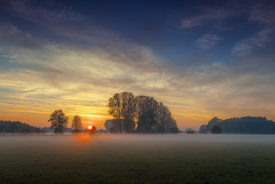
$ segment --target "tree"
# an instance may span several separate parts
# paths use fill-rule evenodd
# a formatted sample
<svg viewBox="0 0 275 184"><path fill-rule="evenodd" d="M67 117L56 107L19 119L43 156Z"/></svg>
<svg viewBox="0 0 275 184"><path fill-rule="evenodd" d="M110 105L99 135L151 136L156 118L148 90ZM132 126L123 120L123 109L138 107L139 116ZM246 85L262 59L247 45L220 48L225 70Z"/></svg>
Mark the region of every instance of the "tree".
<svg viewBox="0 0 275 184"><path fill-rule="evenodd" d="M220 134L222 131L221 127L217 125L215 125L211 130L212 133L215 134Z"/></svg>
<svg viewBox="0 0 275 184"><path fill-rule="evenodd" d="M204 124L200 126L199 133L207 133L207 126L208 125Z"/></svg>
<svg viewBox="0 0 275 184"><path fill-rule="evenodd" d="M156 121L157 119L158 125L156 126L164 126L165 128L165 132L168 133L175 133L175 132L178 128L177 127L176 121L174 120L170 111L168 107L166 106L161 102L157 104L156 113L157 111ZM171 129L172 129L174 132L171 132Z"/></svg>
<svg viewBox="0 0 275 184"><path fill-rule="evenodd" d="M178 131L176 122L172 116L170 111L167 106L166 106L161 102L159 103L152 97L141 95L136 97L133 93L129 92L123 92L121 93L117 93L112 96L114 97L109 98L109 102L107 106L109 107L108 113L113 116L112 125L114 132L121 132L119 133L125 132L129 133L135 131L136 123L137 119L137 126L136 131L146 133L173 133Z"/></svg>
<svg viewBox="0 0 275 184"><path fill-rule="evenodd" d="M1 133L4 126L4 121L2 120L0 120L0 133Z"/></svg>
<svg viewBox="0 0 275 184"><path fill-rule="evenodd" d="M82 121L80 116L76 115L75 115L73 120L72 121L72 130L73 128L72 132L75 133L81 132L82 128L83 128L82 125Z"/></svg>
<svg viewBox="0 0 275 184"><path fill-rule="evenodd" d="M54 133L63 133L65 128L66 128L68 123L68 118L70 117L65 116L65 115L61 109L57 110L55 110L50 116L50 120L49 118L48 122L51 122L51 129L54 129Z"/></svg>
<svg viewBox="0 0 275 184"><path fill-rule="evenodd" d="M108 113L113 116L114 119L113 124L114 129L119 128L119 133L126 132L133 132L135 129L135 119L137 116L137 108L138 110L137 98L130 92L124 92L120 93L117 93L112 96L114 97L109 98L109 102L107 106L109 107Z"/></svg>
<svg viewBox="0 0 275 184"><path fill-rule="evenodd" d="M110 133L115 133L115 131L113 127L110 128Z"/></svg>
<svg viewBox="0 0 275 184"><path fill-rule="evenodd" d="M170 133L179 133L179 130L177 126L176 126L174 128L173 126L170 130Z"/></svg>
<svg viewBox="0 0 275 184"><path fill-rule="evenodd" d="M117 120L117 121L119 125L119 132L122 133L122 124L121 120L122 114L122 106L121 97L119 93L117 93L112 96L114 97L109 98L109 102L107 106L109 107L108 113L113 116L114 119Z"/></svg>
<svg viewBox="0 0 275 184"><path fill-rule="evenodd" d="M162 125L161 125L157 127L156 132L157 133L165 133L165 127Z"/></svg>
<svg viewBox="0 0 275 184"><path fill-rule="evenodd" d="M152 97L142 95L137 97L138 101L138 105L139 109L138 114L137 130L138 132L147 133L152 133L157 131L157 123L158 125L157 118L157 110L158 102Z"/></svg>
<svg viewBox="0 0 275 184"><path fill-rule="evenodd" d="M139 121L137 123L138 127L137 125L137 130L138 132L149 133L153 133L157 124L156 117L157 114L154 111L154 109L149 109L149 110L142 113L139 117Z"/></svg>
<svg viewBox="0 0 275 184"><path fill-rule="evenodd" d="M10 127L10 132L13 134L14 133L16 128L17 128L17 126L16 122L11 122Z"/></svg>
<svg viewBox="0 0 275 184"><path fill-rule="evenodd" d="M122 92L121 94L122 106L122 111L121 109L122 116L123 120L124 118L123 124L124 130L129 133L135 131L135 118L137 117L138 107L137 98L135 97L133 93L129 92Z"/></svg>
<svg viewBox="0 0 275 184"><path fill-rule="evenodd" d="M34 131L39 134L39 133L43 132L42 131L41 127L36 127L35 126Z"/></svg>
<svg viewBox="0 0 275 184"><path fill-rule="evenodd" d="M215 125L223 121L223 120L216 117L212 118L208 123L208 125L214 126Z"/></svg>
<svg viewBox="0 0 275 184"><path fill-rule="evenodd" d="M176 133L179 131L177 127L177 124L172 115L168 107L166 106L161 102L159 103L152 97L142 95L137 97L138 101L138 104L139 108L138 115L137 131L141 132L145 132L150 133L148 132L163 133Z"/></svg>
<svg viewBox="0 0 275 184"><path fill-rule="evenodd" d="M216 118L211 119L206 126L202 125L200 129L200 133L203 133L210 132L213 127L213 126L218 125L222 128L222 132L225 133L249 134L270 134L272 130L272 126L275 126L275 122L269 120L265 117L255 117L247 116L245 117L236 117L223 120L215 117Z"/></svg>
<svg viewBox="0 0 275 184"><path fill-rule="evenodd" d="M271 129L271 134L275 134L275 125L273 125Z"/></svg>

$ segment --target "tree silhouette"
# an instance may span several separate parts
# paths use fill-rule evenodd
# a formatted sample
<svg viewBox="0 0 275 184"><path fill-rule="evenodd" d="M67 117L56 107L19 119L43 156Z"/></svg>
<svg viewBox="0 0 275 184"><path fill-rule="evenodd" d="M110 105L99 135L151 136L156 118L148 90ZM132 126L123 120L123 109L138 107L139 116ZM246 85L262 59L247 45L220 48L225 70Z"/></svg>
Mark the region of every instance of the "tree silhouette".
<svg viewBox="0 0 275 184"><path fill-rule="evenodd" d="M17 126L16 122L11 122L10 127L10 132L13 134L14 133L16 128L17 128Z"/></svg>
<svg viewBox="0 0 275 184"><path fill-rule="evenodd" d="M168 107L163 104L162 102L158 102L152 97L142 95L137 97L138 101L138 105L139 109L138 114L137 131L139 132L164 133L174 133L178 132L178 130L176 122L172 116L172 115Z"/></svg>
<svg viewBox="0 0 275 184"><path fill-rule="evenodd" d="M137 98L132 94L134 93L128 92L123 92L121 93L122 107L122 117L124 118L123 125L125 132L127 132L129 133L134 131L135 129L135 121L134 121L137 116L138 108Z"/></svg>
<svg viewBox="0 0 275 184"><path fill-rule="evenodd" d="M115 131L113 127L110 128L110 133L115 133Z"/></svg>
<svg viewBox="0 0 275 184"><path fill-rule="evenodd" d="M215 125L211 130L212 133L216 134L220 134L222 131L221 127L217 125Z"/></svg>
<svg viewBox="0 0 275 184"><path fill-rule="evenodd" d="M179 130L178 130L176 122L172 116L172 115L168 107L166 106L161 102L157 104L156 111L157 114L156 118L157 122L157 127L160 126L164 126L165 128L165 132L170 133L178 133Z"/></svg>
<svg viewBox="0 0 275 184"><path fill-rule="evenodd" d="M273 125L271 129L271 133L274 134L275 134L275 125Z"/></svg>
<svg viewBox="0 0 275 184"><path fill-rule="evenodd" d="M200 126L199 133L207 133L207 126L208 125L204 124Z"/></svg>
<svg viewBox="0 0 275 184"><path fill-rule="evenodd" d="M113 116L115 120L112 122L114 126L114 129L118 129L120 133L125 132L133 132L135 129L135 121L134 121L137 116L137 108L138 110L137 98L130 92L124 92L120 93L117 93L112 96L114 97L109 98L109 102L107 106L109 107L108 113Z"/></svg>
<svg viewBox="0 0 275 184"><path fill-rule="evenodd" d="M270 134L272 130L272 127L275 126L275 122L269 120L265 117L255 117L247 116L245 117L236 117L223 120L215 117L216 118L211 119L206 126L202 125L200 129L200 133L204 133L211 132L211 130L215 125L219 125L222 129L222 133L227 133L248 134Z"/></svg>
<svg viewBox="0 0 275 184"><path fill-rule="evenodd" d="M41 127L35 127L34 130L36 133L40 134L42 131Z"/></svg>
<svg viewBox="0 0 275 184"><path fill-rule="evenodd" d="M149 110L142 113L139 117L139 121L136 123L138 124L137 129L138 132L151 133L153 133L155 128L157 124L156 117L157 114L154 111L154 109L149 109Z"/></svg>
<svg viewBox="0 0 275 184"><path fill-rule="evenodd" d="M121 93L117 93L112 96L114 97L109 98L109 102L107 106L109 107L108 113L113 116L112 125L114 132L126 132L128 133L136 131L143 133L175 133L179 131L176 122L167 106L165 106L162 102L158 102L152 97L142 95L138 96L134 96L134 94L130 92L123 92ZM136 123L135 120L137 120L137 127L135 131Z"/></svg>
<svg viewBox="0 0 275 184"><path fill-rule="evenodd" d="M165 127L162 125L161 125L157 127L156 132L157 133L165 133Z"/></svg>
<svg viewBox="0 0 275 184"><path fill-rule="evenodd" d="M72 131L73 133L77 133L81 132L82 128L83 128L82 125L82 121L80 116L76 115L75 115L73 120L72 121L72 126L73 130Z"/></svg>
<svg viewBox="0 0 275 184"><path fill-rule="evenodd" d="M174 126L176 127L172 127L170 130L170 133L179 133L179 131L178 127Z"/></svg>
<svg viewBox="0 0 275 184"><path fill-rule="evenodd" d="M0 133L1 133L4 126L4 121L2 120L0 120Z"/></svg>
<svg viewBox="0 0 275 184"><path fill-rule="evenodd" d="M119 126L119 132L122 133L122 124L121 120L122 114L122 106L121 97L119 93L117 93L112 96L114 97L109 98L109 102L107 106L109 107L108 113L113 116L114 120L115 119Z"/></svg>
<svg viewBox="0 0 275 184"><path fill-rule="evenodd" d="M55 110L50 116L50 120L49 118L48 122L51 122L51 129L54 129L54 133L63 133L65 128L66 128L68 123L68 118L70 117L65 116L65 115L61 109L57 110Z"/></svg>

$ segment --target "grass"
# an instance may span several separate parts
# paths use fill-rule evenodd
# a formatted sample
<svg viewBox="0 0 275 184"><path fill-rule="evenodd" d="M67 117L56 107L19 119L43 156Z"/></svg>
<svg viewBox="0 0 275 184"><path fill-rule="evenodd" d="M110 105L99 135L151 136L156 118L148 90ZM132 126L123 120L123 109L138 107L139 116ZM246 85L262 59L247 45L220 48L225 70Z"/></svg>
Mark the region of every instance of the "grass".
<svg viewBox="0 0 275 184"><path fill-rule="evenodd" d="M274 183L275 177L275 136L239 136L238 139L233 135L229 136L219 135L100 135L96 136L84 135L72 136L74 135L65 135L61 136L49 135L40 136L34 135L15 135L13 136L0 136L0 183L187 183L212 183Z"/></svg>

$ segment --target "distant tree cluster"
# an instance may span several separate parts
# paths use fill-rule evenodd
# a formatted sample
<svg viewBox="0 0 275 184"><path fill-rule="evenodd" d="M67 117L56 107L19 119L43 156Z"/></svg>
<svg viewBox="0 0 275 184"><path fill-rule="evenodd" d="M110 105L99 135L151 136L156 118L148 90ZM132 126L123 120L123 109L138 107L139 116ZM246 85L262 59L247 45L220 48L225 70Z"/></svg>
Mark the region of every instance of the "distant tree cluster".
<svg viewBox="0 0 275 184"><path fill-rule="evenodd" d="M171 113L167 106L165 106L162 102L158 102L152 97L142 95L140 96L134 96L134 94L130 92L115 93L109 100L108 106L109 108L109 114L113 116L114 119L111 122L111 124L106 121L105 126L106 130L110 130L110 132L117 133L123 133L121 132L130 133L136 132L141 133L178 133L179 130L177 126L176 122L173 118Z"/></svg>
<svg viewBox="0 0 275 184"><path fill-rule="evenodd" d="M59 110L55 110L50 116L50 120L49 118L48 122L51 122L51 124L50 128L54 130L54 133L60 134L65 132L68 128L67 129L68 121L69 117L65 115L65 114L60 108ZM83 131L82 121L80 116L79 115L75 115L72 121L72 127L71 132L74 133L78 133Z"/></svg>
<svg viewBox="0 0 275 184"><path fill-rule="evenodd" d="M237 118L236 117L228 119L223 120L216 117L215 117L208 122L208 124L201 125L199 132L204 133L211 132L214 126L218 125L222 130L222 133L226 133L247 134L266 134L275 133L275 122L269 120L268 121L266 117L254 117L249 116L245 117Z"/></svg>
<svg viewBox="0 0 275 184"><path fill-rule="evenodd" d="M211 131L213 134L218 134L222 133L222 128L220 126L216 125L212 127L214 128L211 129Z"/></svg>
<svg viewBox="0 0 275 184"><path fill-rule="evenodd" d="M0 133L32 133L46 133L46 131L41 128L33 126L28 125L30 124L23 123L19 121L8 121L0 120Z"/></svg>

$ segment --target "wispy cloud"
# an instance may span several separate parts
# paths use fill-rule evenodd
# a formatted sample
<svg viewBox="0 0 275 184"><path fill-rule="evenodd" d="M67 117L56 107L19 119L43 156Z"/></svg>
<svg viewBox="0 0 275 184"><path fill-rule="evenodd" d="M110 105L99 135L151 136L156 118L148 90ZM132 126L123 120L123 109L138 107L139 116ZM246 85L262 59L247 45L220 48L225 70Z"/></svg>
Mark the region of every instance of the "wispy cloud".
<svg viewBox="0 0 275 184"><path fill-rule="evenodd" d="M219 36L215 34L203 34L202 37L196 40L196 43L200 48L205 49L210 49L214 47L216 45L221 41L222 41L222 38Z"/></svg>
<svg viewBox="0 0 275 184"><path fill-rule="evenodd" d="M269 44L274 42L275 38L275 13L273 8L275 4L271 2L271 4L264 4L260 2L256 2L258 3L252 5L250 10L249 17L248 17L251 22L257 24L262 27L262 30L258 32L253 36L240 40L232 49L232 54L238 56L244 56L251 53L255 48L262 48L268 45Z"/></svg>
<svg viewBox="0 0 275 184"><path fill-rule="evenodd" d="M206 7L202 7L204 8L199 8L200 12L198 15L190 17L183 18L181 21L181 28L184 29L194 28L195 27L205 25L210 23L214 23L218 21L224 20L241 14L242 12L238 10L226 7L214 8Z"/></svg>
<svg viewBox="0 0 275 184"><path fill-rule="evenodd" d="M238 56L244 56L250 53L255 47L262 48L264 47L275 39L274 34L275 29L272 27L266 27L261 31L259 32L254 36L247 38L244 39L238 42L232 49L232 54Z"/></svg>

